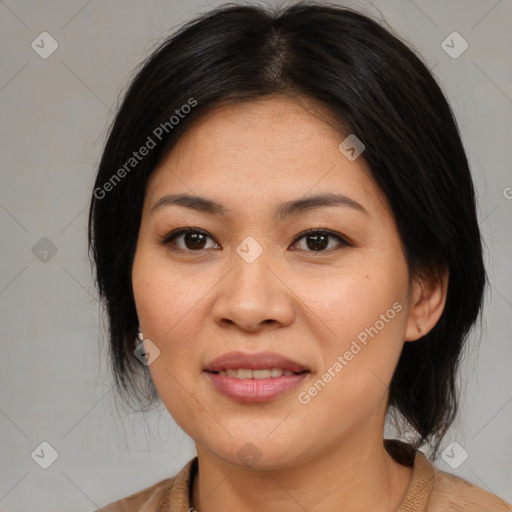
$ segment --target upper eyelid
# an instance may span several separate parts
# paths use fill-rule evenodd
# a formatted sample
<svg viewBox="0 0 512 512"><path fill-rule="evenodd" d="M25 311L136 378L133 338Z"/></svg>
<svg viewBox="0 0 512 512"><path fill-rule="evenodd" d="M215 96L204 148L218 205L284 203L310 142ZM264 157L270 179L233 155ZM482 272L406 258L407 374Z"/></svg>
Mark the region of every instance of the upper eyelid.
<svg viewBox="0 0 512 512"><path fill-rule="evenodd" d="M343 240L344 239L343 235L337 233L333 231L326 228L310 228L306 230L305 230L298 234L295 240L297 240L309 234L322 233L324 233L330 236L337 237Z"/></svg>

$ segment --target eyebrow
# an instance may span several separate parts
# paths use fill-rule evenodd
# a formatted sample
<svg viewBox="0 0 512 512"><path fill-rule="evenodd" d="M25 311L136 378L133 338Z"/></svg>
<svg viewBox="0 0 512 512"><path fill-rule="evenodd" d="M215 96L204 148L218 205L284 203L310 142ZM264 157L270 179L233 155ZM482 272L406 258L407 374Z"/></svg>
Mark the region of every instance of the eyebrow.
<svg viewBox="0 0 512 512"><path fill-rule="evenodd" d="M279 221L289 216L307 212L323 207L328 207L337 206L350 208L365 214L369 215L368 211L358 202L343 194L339 193L327 193L293 200L280 204L274 212L273 216L274 220ZM220 203L204 197L187 194L170 194L162 197L152 206L151 213L163 207L170 206L179 206L188 208L211 215L217 215L226 216L231 210Z"/></svg>

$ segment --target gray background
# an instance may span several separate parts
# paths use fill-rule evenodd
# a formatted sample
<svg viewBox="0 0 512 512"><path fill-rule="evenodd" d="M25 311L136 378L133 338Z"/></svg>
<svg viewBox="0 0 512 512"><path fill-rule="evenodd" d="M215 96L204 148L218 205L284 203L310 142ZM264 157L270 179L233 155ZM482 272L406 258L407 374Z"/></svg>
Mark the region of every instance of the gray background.
<svg viewBox="0 0 512 512"><path fill-rule="evenodd" d="M125 88L132 70L172 28L219 3L164 1L79 0L67 1L6 0L0 2L0 107L1 111L0 190L1 261L0 274L1 341L0 376L0 511L89 511L175 474L194 454L193 442L174 423L162 405L158 414L142 415L130 414L119 407L109 377L101 321L86 254L87 206L106 131L121 90ZM509 61L512 49L509 26L512 15L512 1L379 0L348 3L385 18L394 31L420 51L447 93L460 125L478 193L480 226L486 243L486 258L492 287L487 296L480 349L473 343L463 363L461 416L444 441L443 448L456 440L470 455L456 470L440 458L436 464L511 501L512 440L511 311L512 305L510 216L512 208L511 142L512 76ZM455 60L441 48L441 42L455 30L470 44L467 50ZM45 30L60 44L51 56L43 60L30 45ZM58 452L58 457L48 469L42 469L30 455L45 440Z"/></svg>

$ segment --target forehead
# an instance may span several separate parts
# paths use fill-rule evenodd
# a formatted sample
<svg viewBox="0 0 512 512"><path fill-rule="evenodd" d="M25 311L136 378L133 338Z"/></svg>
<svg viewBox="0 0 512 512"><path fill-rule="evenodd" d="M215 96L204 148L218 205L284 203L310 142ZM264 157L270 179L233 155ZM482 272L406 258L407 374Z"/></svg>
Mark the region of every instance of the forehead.
<svg viewBox="0 0 512 512"><path fill-rule="evenodd" d="M227 198L237 198L243 202L245 196L266 198L287 199L312 193L339 192L352 195L356 201L369 204L369 209L387 208L384 198L374 182L362 157L351 162L337 147L348 135L342 125L325 106L313 100L301 98L273 97L254 101L218 106L206 113L186 131L150 177L146 199L153 204L161 194L178 191Z"/></svg>

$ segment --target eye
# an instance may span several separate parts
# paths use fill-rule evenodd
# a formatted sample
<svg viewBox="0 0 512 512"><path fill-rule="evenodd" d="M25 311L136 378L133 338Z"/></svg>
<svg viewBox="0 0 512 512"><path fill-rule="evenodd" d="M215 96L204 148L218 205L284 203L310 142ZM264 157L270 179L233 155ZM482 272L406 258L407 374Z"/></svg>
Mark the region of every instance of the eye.
<svg viewBox="0 0 512 512"><path fill-rule="evenodd" d="M295 240L294 245L299 241L304 240L298 250L304 250L310 252L327 252L339 245L350 246L351 244L340 235L328 230L311 229L303 233ZM332 239L337 239L338 243L331 244Z"/></svg>
<svg viewBox="0 0 512 512"><path fill-rule="evenodd" d="M216 242L209 246L207 244L207 239L214 240L206 231L196 228L185 228L173 232L165 236L160 242L163 246L170 246L174 250L186 252L191 252L205 250L213 248L221 248Z"/></svg>
<svg viewBox="0 0 512 512"><path fill-rule="evenodd" d="M195 252L210 249L219 249L222 247L205 231L198 228L184 228L172 232L164 237L160 242L161 245L170 246L172 250L184 252ZM293 245L298 245L297 249L309 252L328 252L340 245L347 246L351 246L351 244L339 234L323 229L311 229L300 234L295 240ZM212 242L208 247L208 239ZM338 241L333 243L334 240Z"/></svg>

